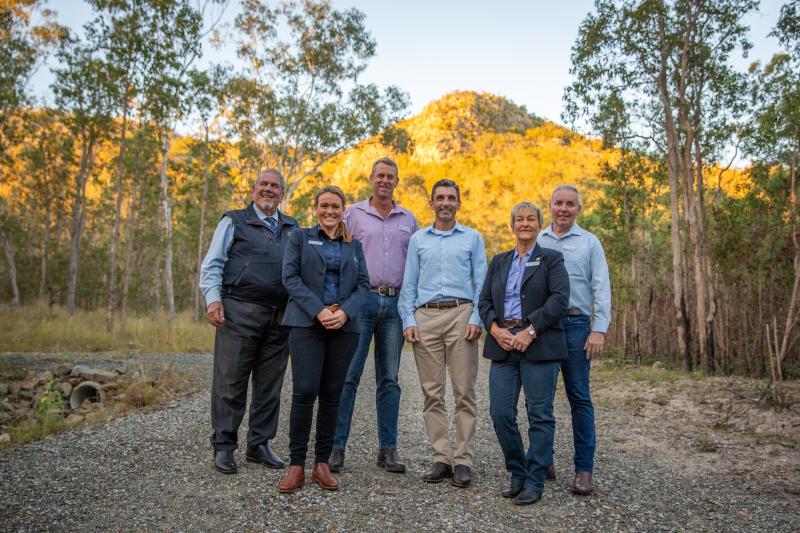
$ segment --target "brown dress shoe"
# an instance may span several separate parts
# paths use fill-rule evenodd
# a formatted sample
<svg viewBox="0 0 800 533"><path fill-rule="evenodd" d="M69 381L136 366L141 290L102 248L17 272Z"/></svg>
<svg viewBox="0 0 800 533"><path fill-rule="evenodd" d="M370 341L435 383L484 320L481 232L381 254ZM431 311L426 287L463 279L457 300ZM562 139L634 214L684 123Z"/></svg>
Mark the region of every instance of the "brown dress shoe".
<svg viewBox="0 0 800 533"><path fill-rule="evenodd" d="M551 465L548 470L546 476L546 480L557 480L555 467Z"/></svg>
<svg viewBox="0 0 800 533"><path fill-rule="evenodd" d="M312 481L318 484L322 488L328 490L338 490L339 486L337 479L332 476L330 472L329 465L326 463L316 463L312 472L311 477Z"/></svg>
<svg viewBox="0 0 800 533"><path fill-rule="evenodd" d="M305 482L304 466L290 466L285 476L281 481L279 485L279 493L293 493L301 489Z"/></svg>
<svg viewBox="0 0 800 533"><path fill-rule="evenodd" d="M580 495L587 495L591 494L593 490L592 481L592 472L580 471L576 473L572 486L572 493Z"/></svg>
<svg viewBox="0 0 800 533"><path fill-rule="evenodd" d="M406 465L402 463L398 454L395 448L387 448L385 449L381 449L377 458L377 466L384 468L386 471L396 473L405 473L406 469Z"/></svg>
<svg viewBox="0 0 800 533"><path fill-rule="evenodd" d="M466 488L470 485L471 481L471 470L468 466L464 465L456 465L453 470L453 474L450 480L450 484L457 487L462 488Z"/></svg>
<svg viewBox="0 0 800 533"><path fill-rule="evenodd" d="M448 464L438 461L433 463L430 470L422 477L423 481L430 483L438 483L448 478L452 477L453 473L452 467Z"/></svg>

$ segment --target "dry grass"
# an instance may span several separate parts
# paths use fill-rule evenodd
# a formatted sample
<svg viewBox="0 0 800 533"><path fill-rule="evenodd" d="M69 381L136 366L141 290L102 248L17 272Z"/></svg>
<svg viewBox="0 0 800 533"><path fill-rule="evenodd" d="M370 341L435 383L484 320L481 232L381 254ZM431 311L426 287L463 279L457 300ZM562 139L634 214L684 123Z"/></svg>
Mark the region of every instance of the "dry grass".
<svg viewBox="0 0 800 533"><path fill-rule="evenodd" d="M71 316L61 307L50 308L45 305L31 305L14 309L0 308L0 352L55 352L78 351L85 352L108 351L173 352L206 352L212 350L215 329L205 322L194 322L190 312L179 313L171 329L164 314L154 318L150 315L130 317L123 331L106 332L104 311L77 311Z"/></svg>

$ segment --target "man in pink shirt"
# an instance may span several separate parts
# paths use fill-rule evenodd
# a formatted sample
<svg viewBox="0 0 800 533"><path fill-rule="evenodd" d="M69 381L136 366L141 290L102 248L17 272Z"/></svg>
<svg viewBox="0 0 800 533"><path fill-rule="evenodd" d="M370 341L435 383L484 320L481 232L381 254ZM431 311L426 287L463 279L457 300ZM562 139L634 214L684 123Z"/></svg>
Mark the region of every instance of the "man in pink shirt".
<svg viewBox="0 0 800 533"><path fill-rule="evenodd" d="M351 363L340 399L332 453L328 461L331 472L340 472L344 465L344 454L350 430L357 390L373 336L376 386L376 409L379 445L377 464L390 472L404 473L406 468L397 454L397 425L401 390L398 381L399 365L403 342L402 320L397 309L398 297L403 278L407 250L410 237L418 228L416 220L411 212L397 205L392 196L399 182L397 163L385 156L374 163L370 176L372 194L370 198L350 206L345 213L344 221L352 235L362 243L370 280L371 290L359 318L361 326L359 345Z"/></svg>

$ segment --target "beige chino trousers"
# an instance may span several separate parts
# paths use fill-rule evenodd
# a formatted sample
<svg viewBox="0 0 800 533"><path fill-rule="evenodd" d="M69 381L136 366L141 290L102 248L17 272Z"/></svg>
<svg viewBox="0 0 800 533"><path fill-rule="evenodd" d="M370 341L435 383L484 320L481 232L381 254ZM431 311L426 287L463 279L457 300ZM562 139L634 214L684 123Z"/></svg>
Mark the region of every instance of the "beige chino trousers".
<svg viewBox="0 0 800 533"><path fill-rule="evenodd" d="M475 384L478 370L478 341L467 341L464 336L473 308L471 303L448 309L433 309L419 308L414 312L421 340L412 345L424 399L423 414L429 440L433 450L433 461L472 467L473 448L476 418ZM453 390L455 413L455 449L451 455L451 446L445 399L446 378L445 368L449 374Z"/></svg>

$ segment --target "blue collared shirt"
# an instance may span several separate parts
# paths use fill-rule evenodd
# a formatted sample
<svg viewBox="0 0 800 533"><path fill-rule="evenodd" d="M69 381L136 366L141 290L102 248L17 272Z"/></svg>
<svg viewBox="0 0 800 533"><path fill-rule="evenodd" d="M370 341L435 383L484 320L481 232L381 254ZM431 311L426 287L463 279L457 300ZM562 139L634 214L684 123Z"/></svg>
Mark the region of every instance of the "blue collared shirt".
<svg viewBox="0 0 800 533"><path fill-rule="evenodd" d="M228 253L233 243L234 231L233 221L225 214L221 219L216 228L207 253L202 263L199 281L199 286L205 297L207 306L216 301L221 301L221 288L224 266L228 259ZM280 229L278 209L271 216L264 213L253 203L253 209L260 220L264 220L270 216L275 220Z"/></svg>
<svg viewBox="0 0 800 533"><path fill-rule="evenodd" d="M335 239L331 239L321 227L319 230L319 236L322 243L322 252L325 262L323 301L323 305L341 304L339 290L341 263L341 244L343 240L341 236Z"/></svg>
<svg viewBox="0 0 800 533"><path fill-rule="evenodd" d="M398 302L398 308L405 328L417 325L414 316L414 311L424 304L434 301L461 298L473 301L473 309L469 323L481 327L481 322L478 312L478 300L487 269L487 263L483 238L476 230L457 223L452 230L446 232L440 231L431 226L425 227L410 238L404 273L402 287Z"/></svg>
<svg viewBox="0 0 800 533"><path fill-rule="evenodd" d="M528 262L533 251L533 247L525 255L522 261L519 260L519 252L515 249L512 261L509 270L508 278L505 289L504 300L504 306L505 318L521 319L522 315L520 294L522 281L526 263Z"/></svg>
<svg viewBox="0 0 800 533"><path fill-rule="evenodd" d="M552 230L552 224L539 233L537 241L540 246L561 251L563 255L570 280L570 297L569 306L578 308L585 314L593 318L591 330L605 333L608 329L611 318L611 292L608 266L601 243L595 235L581 228L576 222L567 233L559 238Z"/></svg>

